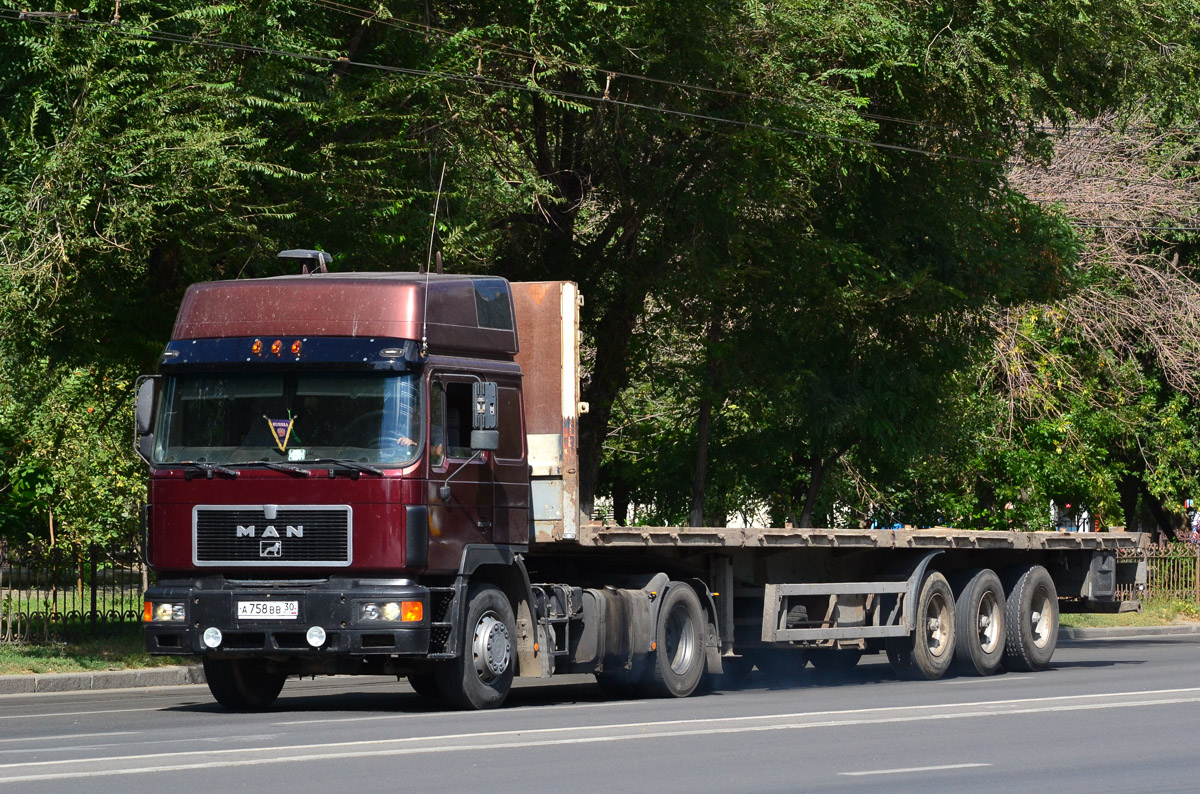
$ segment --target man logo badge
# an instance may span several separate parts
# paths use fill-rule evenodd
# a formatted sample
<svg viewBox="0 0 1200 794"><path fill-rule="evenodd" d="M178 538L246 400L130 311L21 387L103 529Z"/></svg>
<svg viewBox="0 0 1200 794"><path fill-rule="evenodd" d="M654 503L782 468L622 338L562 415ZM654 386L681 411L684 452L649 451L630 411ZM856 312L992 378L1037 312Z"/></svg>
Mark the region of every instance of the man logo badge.
<svg viewBox="0 0 1200 794"><path fill-rule="evenodd" d="M260 541L260 550L259 554L261 558L282 558L282 543L278 540L274 541Z"/></svg>

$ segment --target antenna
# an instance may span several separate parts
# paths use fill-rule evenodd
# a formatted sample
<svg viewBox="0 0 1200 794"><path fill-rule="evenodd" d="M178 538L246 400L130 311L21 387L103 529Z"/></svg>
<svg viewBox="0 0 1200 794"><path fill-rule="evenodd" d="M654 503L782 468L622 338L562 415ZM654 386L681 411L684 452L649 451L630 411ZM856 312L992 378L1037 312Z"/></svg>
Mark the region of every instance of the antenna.
<svg viewBox="0 0 1200 794"><path fill-rule="evenodd" d="M424 358L428 352L428 345L426 331L427 323L429 272L430 260L432 260L433 246L436 230L438 212L440 204L440 197L443 187L446 165L444 161L442 168L437 191L435 201L427 259L424 269L419 271L426 276L424 295L424 306L422 316L422 333L420 355ZM437 263L438 275L442 274L441 252L439 250Z"/></svg>

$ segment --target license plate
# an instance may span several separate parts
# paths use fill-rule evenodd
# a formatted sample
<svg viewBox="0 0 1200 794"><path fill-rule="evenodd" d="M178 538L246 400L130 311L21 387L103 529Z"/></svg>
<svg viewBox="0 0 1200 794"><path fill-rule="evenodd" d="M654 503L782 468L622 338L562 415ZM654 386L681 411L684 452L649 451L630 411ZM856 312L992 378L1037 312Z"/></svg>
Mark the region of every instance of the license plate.
<svg viewBox="0 0 1200 794"><path fill-rule="evenodd" d="M242 619L270 619L293 620L298 618L298 600L262 600L260 601L238 601L237 606L237 618Z"/></svg>

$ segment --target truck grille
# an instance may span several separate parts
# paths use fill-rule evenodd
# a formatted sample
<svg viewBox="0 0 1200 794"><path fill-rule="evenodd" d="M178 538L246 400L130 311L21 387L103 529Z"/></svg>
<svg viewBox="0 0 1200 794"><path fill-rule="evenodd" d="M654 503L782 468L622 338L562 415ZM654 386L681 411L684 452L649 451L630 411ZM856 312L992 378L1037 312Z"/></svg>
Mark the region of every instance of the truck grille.
<svg viewBox="0 0 1200 794"><path fill-rule="evenodd" d="M348 566L352 561L352 509L348 506L266 506L196 506L193 510L193 562L198 566L260 567L265 566L293 567Z"/></svg>

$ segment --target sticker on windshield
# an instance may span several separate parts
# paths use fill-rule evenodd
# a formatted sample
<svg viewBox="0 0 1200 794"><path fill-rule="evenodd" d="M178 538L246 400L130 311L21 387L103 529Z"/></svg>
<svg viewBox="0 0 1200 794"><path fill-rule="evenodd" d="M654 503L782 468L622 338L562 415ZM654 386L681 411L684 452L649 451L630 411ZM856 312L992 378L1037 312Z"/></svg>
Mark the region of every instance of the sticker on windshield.
<svg viewBox="0 0 1200 794"><path fill-rule="evenodd" d="M290 441L294 419L273 419L264 416L271 430L273 436L280 451L287 452L287 446Z"/></svg>

